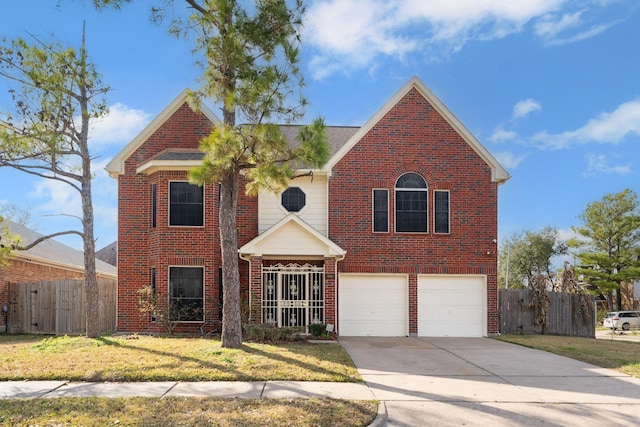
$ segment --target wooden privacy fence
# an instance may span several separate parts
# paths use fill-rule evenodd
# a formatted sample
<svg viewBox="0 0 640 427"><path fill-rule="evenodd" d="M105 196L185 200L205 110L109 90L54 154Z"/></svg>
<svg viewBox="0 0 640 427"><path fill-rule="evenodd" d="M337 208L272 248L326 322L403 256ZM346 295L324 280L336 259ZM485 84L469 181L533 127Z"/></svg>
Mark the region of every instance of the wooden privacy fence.
<svg viewBox="0 0 640 427"><path fill-rule="evenodd" d="M548 304L545 311L539 311L544 307L536 303L536 299L533 291L526 289L508 289L499 291L500 332L504 334L512 334L527 333L587 337L595 338L596 313L595 304L595 299L593 295L581 295L574 293L547 292ZM545 318L544 323L540 323L536 320Z"/></svg>
<svg viewBox="0 0 640 427"><path fill-rule="evenodd" d="M77 279L67 279L48 282L42 281L30 283L16 283L8 285L9 309L7 323L9 333L58 334L82 334L86 333L85 296L84 281ZM116 329L116 281L112 279L98 279L99 303L99 328L101 333L113 333Z"/></svg>

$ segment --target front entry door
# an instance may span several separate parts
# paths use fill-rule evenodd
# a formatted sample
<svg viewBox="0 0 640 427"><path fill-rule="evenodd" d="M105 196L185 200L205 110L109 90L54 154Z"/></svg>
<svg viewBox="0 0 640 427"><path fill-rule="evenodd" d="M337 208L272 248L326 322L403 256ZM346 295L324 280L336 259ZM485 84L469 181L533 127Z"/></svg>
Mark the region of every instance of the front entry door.
<svg viewBox="0 0 640 427"><path fill-rule="evenodd" d="M309 265L288 264L288 265L277 264L277 265L263 268L263 322L281 327L289 327L306 326L310 324L324 322L324 295L323 268Z"/></svg>

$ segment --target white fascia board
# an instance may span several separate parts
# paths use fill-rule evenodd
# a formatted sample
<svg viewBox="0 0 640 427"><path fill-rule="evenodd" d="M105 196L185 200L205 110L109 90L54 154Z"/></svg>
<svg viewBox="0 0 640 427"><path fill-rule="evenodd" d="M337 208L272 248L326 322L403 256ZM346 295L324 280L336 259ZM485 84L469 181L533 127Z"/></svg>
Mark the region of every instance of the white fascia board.
<svg viewBox="0 0 640 427"><path fill-rule="evenodd" d="M241 258L246 259L253 255L257 255L262 256L263 254L257 254L256 249L262 243L274 235L285 225L291 222L294 222L301 227L304 231L308 233L328 248L328 255L336 257L338 260L342 260L346 255L346 251L340 247L303 220L297 214L290 213L263 233L241 247L239 251Z"/></svg>
<svg viewBox="0 0 640 427"><path fill-rule="evenodd" d="M202 160L152 160L147 162L146 162L136 169L136 173L150 175L161 170L182 171L188 171L195 167L202 165Z"/></svg>
<svg viewBox="0 0 640 427"><path fill-rule="evenodd" d="M127 158L133 154L140 146L186 102L190 91L189 89L185 89L166 107L129 143L108 163L105 169L111 177L117 179L118 176L124 174L124 164ZM215 125L221 124L221 120L201 101L198 109Z"/></svg>
<svg viewBox="0 0 640 427"><path fill-rule="evenodd" d="M422 95L471 147L491 168L492 174L492 179L494 182L503 183L510 178L509 174L491 154L468 130L457 118L440 100L436 95L432 93L422 81L418 77L414 76L383 105L350 139L328 162L324 169L330 171L355 144L368 132L374 127L376 123L384 117L414 86Z"/></svg>

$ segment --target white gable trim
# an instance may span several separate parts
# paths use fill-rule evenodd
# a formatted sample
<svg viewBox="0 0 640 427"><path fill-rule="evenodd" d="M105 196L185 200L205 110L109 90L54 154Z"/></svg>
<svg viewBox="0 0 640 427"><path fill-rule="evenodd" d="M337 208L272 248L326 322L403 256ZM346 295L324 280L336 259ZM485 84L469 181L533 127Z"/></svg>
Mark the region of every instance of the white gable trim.
<svg viewBox="0 0 640 427"><path fill-rule="evenodd" d="M469 145L491 168L492 174L492 179L494 182L503 183L509 179L510 175L498 161L493 156L471 133L443 103L439 99L436 95L432 93L418 77L413 77L384 104L351 138L325 165L325 169L330 171L353 147L363 136L373 128L376 123L380 120L413 88L416 88L422 95Z"/></svg>
<svg viewBox="0 0 640 427"><path fill-rule="evenodd" d="M185 89L163 110L129 143L109 162L105 168L110 176L117 179L118 175L124 174L124 164L127 159L183 105L187 101L189 89ZM215 125L221 123L220 119L202 102L200 102L200 111Z"/></svg>
<svg viewBox="0 0 640 427"><path fill-rule="evenodd" d="M334 257L338 260L342 260L346 256L346 251L341 248L300 218L297 214L291 213L275 224L267 230L240 248L239 251L240 257L247 260L251 256L259 256L270 255L283 257L309 256L309 253L301 253L300 249L292 239L287 239L288 247L286 250L281 250L276 253L263 253L263 248L267 247L274 239L278 240L280 232L288 226L292 224L296 226L296 234L300 235L302 241L302 237L313 239L319 246L323 248L322 252L314 253L314 255L330 257Z"/></svg>
<svg viewBox="0 0 640 427"><path fill-rule="evenodd" d="M161 170L180 171L188 171L202 164L202 160L153 160L146 162L136 169L136 173L150 175Z"/></svg>

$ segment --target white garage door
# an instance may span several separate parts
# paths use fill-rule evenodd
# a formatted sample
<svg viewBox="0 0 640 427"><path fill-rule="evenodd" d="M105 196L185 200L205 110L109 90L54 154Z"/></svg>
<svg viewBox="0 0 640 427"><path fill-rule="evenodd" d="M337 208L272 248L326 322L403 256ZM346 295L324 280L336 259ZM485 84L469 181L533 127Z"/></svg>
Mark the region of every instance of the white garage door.
<svg viewBox="0 0 640 427"><path fill-rule="evenodd" d="M418 276L418 336L424 336L477 337L486 336L486 280L484 276Z"/></svg>
<svg viewBox="0 0 640 427"><path fill-rule="evenodd" d="M339 278L338 309L339 334L343 336L406 336L408 324L407 316L408 312L407 281L406 276L381 275L353 275L341 274Z"/></svg>

